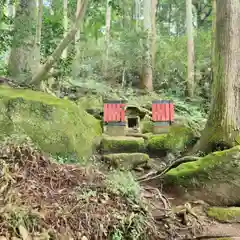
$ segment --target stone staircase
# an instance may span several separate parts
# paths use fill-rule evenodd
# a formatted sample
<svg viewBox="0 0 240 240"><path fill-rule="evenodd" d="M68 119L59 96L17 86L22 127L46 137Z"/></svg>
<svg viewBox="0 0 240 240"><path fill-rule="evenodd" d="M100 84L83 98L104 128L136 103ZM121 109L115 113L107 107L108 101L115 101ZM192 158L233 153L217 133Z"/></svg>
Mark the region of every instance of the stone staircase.
<svg viewBox="0 0 240 240"><path fill-rule="evenodd" d="M125 136L112 136L104 135L101 142L101 153L103 162L109 166L115 169L128 170L135 170L139 172L145 172L153 168L158 168L162 165L161 162L156 163L156 161L149 156L149 146L148 137L144 138L140 136L139 137Z"/></svg>

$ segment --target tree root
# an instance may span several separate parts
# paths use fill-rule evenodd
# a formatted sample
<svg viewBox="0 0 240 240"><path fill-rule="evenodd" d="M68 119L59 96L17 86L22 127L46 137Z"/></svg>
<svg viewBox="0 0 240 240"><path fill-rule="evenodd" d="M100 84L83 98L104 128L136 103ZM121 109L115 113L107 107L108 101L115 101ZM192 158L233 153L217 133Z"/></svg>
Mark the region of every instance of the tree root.
<svg viewBox="0 0 240 240"><path fill-rule="evenodd" d="M140 182L144 182L156 179L156 178L160 178L166 173L173 168L177 167L178 166L183 163L189 162L196 161L200 159L200 157L192 156L187 156L180 158L174 161L169 165L164 168L164 169L152 172L149 173L137 179Z"/></svg>

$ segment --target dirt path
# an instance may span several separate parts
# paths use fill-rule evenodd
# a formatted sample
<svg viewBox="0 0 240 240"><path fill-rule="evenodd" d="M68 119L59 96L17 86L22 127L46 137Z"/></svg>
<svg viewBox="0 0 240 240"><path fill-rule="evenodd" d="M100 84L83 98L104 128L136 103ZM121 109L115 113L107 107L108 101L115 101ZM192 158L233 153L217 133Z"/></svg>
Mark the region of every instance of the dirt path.
<svg viewBox="0 0 240 240"><path fill-rule="evenodd" d="M225 223L220 223L208 218L205 212L206 206L202 201L198 201L190 203L192 212L198 216L198 220L193 222L194 218L191 215L191 219L193 227L192 228L187 225L185 227L182 225L172 227L173 238L165 238L168 239L180 240L203 239L211 239L227 238L226 240L234 239L235 240L240 240L240 223ZM142 186L143 188L142 195L147 201L151 208L150 210L155 220L161 225L161 229L162 231L163 220L166 216L172 214L172 212L179 208L180 209L186 205L186 201L182 200L178 198L176 199L171 196L164 195L154 186L146 185L146 184ZM166 224L173 225L178 224L180 218L175 222L177 223L173 222L177 219L171 219L170 222L166 220Z"/></svg>

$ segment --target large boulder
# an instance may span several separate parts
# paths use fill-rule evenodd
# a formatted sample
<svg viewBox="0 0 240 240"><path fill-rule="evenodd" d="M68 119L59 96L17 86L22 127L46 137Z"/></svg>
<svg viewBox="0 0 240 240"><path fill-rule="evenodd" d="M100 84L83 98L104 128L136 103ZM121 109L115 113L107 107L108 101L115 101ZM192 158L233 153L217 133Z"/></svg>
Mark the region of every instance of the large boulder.
<svg viewBox="0 0 240 240"><path fill-rule="evenodd" d="M194 162L184 163L166 173L164 180L164 189L168 192L183 198L194 199L201 199L211 204L219 206L239 206L240 202L240 145L227 150L212 153Z"/></svg>
<svg viewBox="0 0 240 240"><path fill-rule="evenodd" d="M101 135L101 129L99 121L87 113L80 107L68 100L59 99L41 92L26 90L14 89L1 86L0 89L0 139L1 139L8 135L16 133L20 135L23 134L29 136L35 144L36 144L44 151L56 155L74 155L79 158L89 157L92 152L94 145L97 141L97 137Z"/></svg>

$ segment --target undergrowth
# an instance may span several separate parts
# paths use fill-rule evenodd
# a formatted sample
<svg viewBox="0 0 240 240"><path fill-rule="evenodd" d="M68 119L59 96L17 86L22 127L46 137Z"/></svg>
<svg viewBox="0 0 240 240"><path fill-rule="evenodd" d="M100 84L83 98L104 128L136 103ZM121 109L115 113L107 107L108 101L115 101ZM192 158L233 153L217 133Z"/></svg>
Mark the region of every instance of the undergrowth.
<svg viewBox="0 0 240 240"><path fill-rule="evenodd" d="M124 196L130 199L131 200L138 201L140 198L140 186L138 182L136 182L131 172L125 171L120 171L116 170L107 175L107 177L105 181L107 187L109 191L113 192L115 194Z"/></svg>

